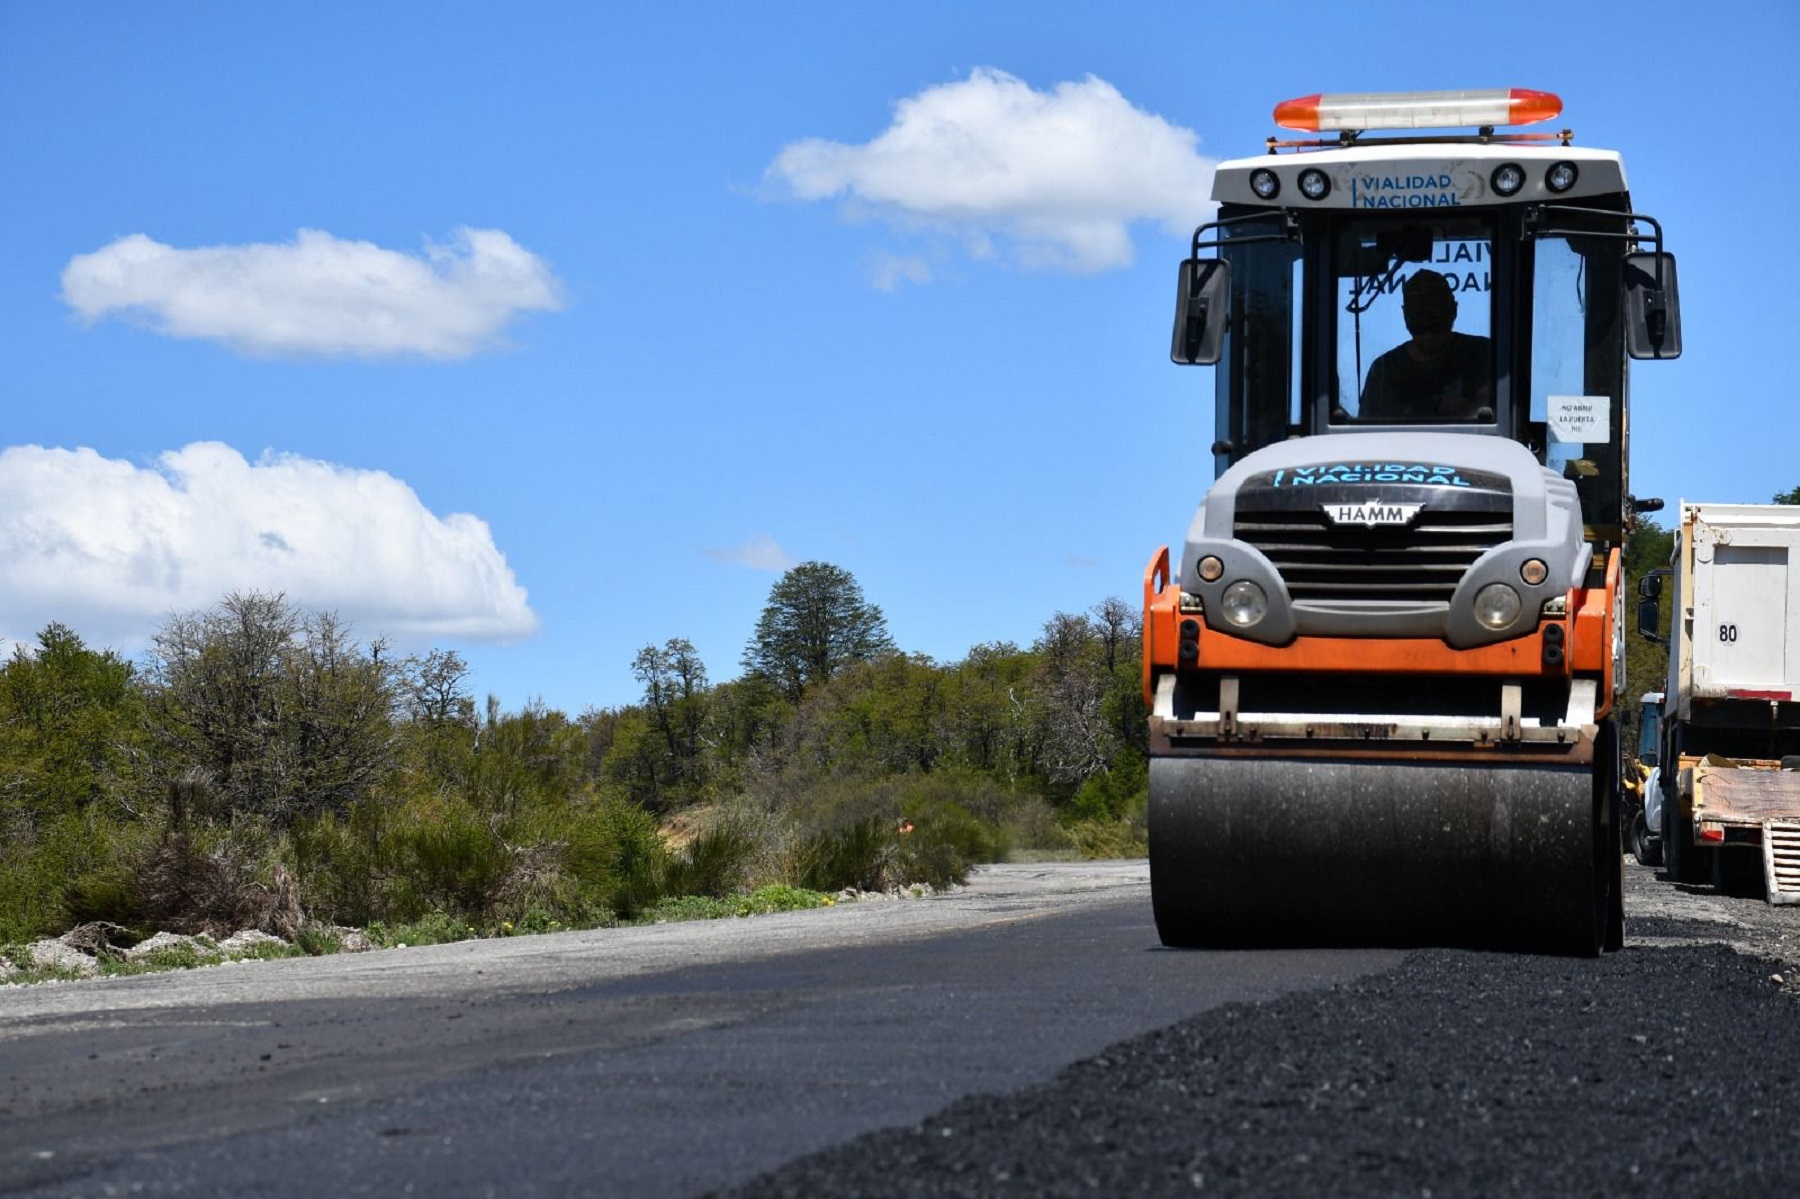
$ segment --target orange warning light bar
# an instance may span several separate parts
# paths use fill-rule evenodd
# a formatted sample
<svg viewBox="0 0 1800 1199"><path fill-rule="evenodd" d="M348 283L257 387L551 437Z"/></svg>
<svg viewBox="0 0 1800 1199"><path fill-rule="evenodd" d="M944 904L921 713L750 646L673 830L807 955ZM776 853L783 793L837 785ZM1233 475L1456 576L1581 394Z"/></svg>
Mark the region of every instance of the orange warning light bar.
<svg viewBox="0 0 1800 1199"><path fill-rule="evenodd" d="M1523 125L1553 119L1562 112L1562 100L1553 93L1516 88L1429 92L1317 94L1284 101L1274 108L1274 122L1283 128L1315 132Z"/></svg>

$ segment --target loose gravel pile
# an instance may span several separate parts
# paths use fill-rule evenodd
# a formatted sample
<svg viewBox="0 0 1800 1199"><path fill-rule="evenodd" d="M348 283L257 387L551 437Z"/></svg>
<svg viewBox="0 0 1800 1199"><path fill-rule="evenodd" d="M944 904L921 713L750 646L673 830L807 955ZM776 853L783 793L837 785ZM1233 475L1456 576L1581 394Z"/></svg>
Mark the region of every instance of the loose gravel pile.
<svg viewBox="0 0 1800 1199"><path fill-rule="evenodd" d="M1594 961L1442 951L1417 952L1391 973L1261 1004L1224 1007L1115 1047L1032 1090L962 1100L916 1128L881 1131L787 1166L732 1193L739 1198L839 1196L1273 1195L1660 1194L1794 1195L1800 1168L1800 1005L1780 966L1715 945L1629 950Z"/></svg>

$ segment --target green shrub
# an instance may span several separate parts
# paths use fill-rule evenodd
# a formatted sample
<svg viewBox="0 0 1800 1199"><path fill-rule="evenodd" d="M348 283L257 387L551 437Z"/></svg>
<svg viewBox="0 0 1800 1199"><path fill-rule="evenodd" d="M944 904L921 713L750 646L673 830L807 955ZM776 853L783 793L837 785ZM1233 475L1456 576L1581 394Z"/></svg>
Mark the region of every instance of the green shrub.
<svg viewBox="0 0 1800 1199"><path fill-rule="evenodd" d="M1093 775L1082 784L1068 806L1069 815L1076 821L1115 821L1127 817L1132 810L1147 803L1148 787L1147 762L1134 756L1125 758L1111 769Z"/></svg>
<svg viewBox="0 0 1800 1199"><path fill-rule="evenodd" d="M355 803L344 817L328 812L297 820L289 830L288 845L306 911L316 919L332 924L357 927L391 916L389 894L399 870L388 831L393 822L390 803L378 798Z"/></svg>
<svg viewBox="0 0 1800 1199"><path fill-rule="evenodd" d="M154 841L156 831L139 822L112 818L93 811L66 813L35 825L25 820L8 821L0 830L6 841L0 856L0 942L24 941L55 934L85 920L102 919L121 924L134 923L131 854L140 846Z"/></svg>
<svg viewBox="0 0 1800 1199"><path fill-rule="evenodd" d="M937 889L965 882L969 871L974 864L1000 860L1005 855L1005 842L1000 830L979 820L959 804L941 798L908 804L901 828L906 830L898 839L898 884L927 883Z"/></svg>
<svg viewBox="0 0 1800 1199"><path fill-rule="evenodd" d="M306 956L326 956L339 953L342 949L342 940L339 934L332 929L314 926L299 930L292 943L293 949Z"/></svg>
<svg viewBox="0 0 1800 1199"><path fill-rule="evenodd" d="M581 810L568 831L567 869L583 890L620 919L630 919L654 905L663 896L662 884L666 854L654 816L621 797L607 793Z"/></svg>
<svg viewBox="0 0 1800 1199"><path fill-rule="evenodd" d="M716 820L696 834L680 852L670 856L664 868L662 892L669 896L700 895L721 898L742 889L759 848L757 838L747 826L729 818Z"/></svg>
<svg viewBox="0 0 1800 1199"><path fill-rule="evenodd" d="M193 942L185 942L154 950L133 963L146 971L181 969L189 969L221 960L222 955L215 949Z"/></svg>
<svg viewBox="0 0 1800 1199"><path fill-rule="evenodd" d="M82 874L69 882L63 894L65 921L69 926L98 921L128 926L136 924L143 915L133 881L124 863L119 863L108 869Z"/></svg>
<svg viewBox="0 0 1800 1199"><path fill-rule="evenodd" d="M783 884L771 884L755 889L740 900L738 914L743 915L799 910L806 910L834 904L832 898L817 891Z"/></svg>
<svg viewBox="0 0 1800 1199"><path fill-rule="evenodd" d="M433 910L446 916L480 916L490 911L509 872L510 854L493 824L459 801L444 804L436 813L422 812L392 832L394 853L403 877L398 906L402 912L416 919Z"/></svg>
<svg viewBox="0 0 1800 1199"><path fill-rule="evenodd" d="M867 891L884 890L899 883L895 867L899 855L897 824L879 816L868 816L803 836L796 854L800 887L821 891L835 891L851 888Z"/></svg>
<svg viewBox="0 0 1800 1199"><path fill-rule="evenodd" d="M742 892L722 897L695 895L670 896L657 903L643 918L646 922L659 923L749 916L783 911L804 910L830 905L833 901L827 896L816 891L779 884L771 884L747 893Z"/></svg>
<svg viewBox="0 0 1800 1199"><path fill-rule="evenodd" d="M375 944L384 948L451 943L472 939L478 935L478 930L464 919L446 912L430 912L420 919L392 924L378 921L368 926L366 933Z"/></svg>
<svg viewBox="0 0 1800 1199"><path fill-rule="evenodd" d="M737 914L734 907L727 899L698 895L677 895L662 898L648 910L640 915L639 920L645 923L667 923L717 919Z"/></svg>

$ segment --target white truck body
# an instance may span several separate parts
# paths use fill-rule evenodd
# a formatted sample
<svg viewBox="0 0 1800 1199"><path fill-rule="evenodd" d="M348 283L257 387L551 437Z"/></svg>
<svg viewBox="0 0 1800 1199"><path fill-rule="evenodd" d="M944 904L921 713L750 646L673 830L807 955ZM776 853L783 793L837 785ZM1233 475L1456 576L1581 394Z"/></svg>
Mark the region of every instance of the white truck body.
<svg viewBox="0 0 1800 1199"><path fill-rule="evenodd" d="M1695 701L1793 702L1800 693L1800 506L1691 504L1683 501L1675 578L1675 610L1680 616L1681 651L1672 654L1669 694L1678 697L1678 717L1691 720Z"/></svg>
<svg viewBox="0 0 1800 1199"><path fill-rule="evenodd" d="M1758 873L1771 903L1800 903L1800 506L1699 504L1684 502L1674 547L1669 676L1664 701L1662 828L1671 872L1682 882L1700 881L1706 872L1721 886L1739 886Z"/></svg>

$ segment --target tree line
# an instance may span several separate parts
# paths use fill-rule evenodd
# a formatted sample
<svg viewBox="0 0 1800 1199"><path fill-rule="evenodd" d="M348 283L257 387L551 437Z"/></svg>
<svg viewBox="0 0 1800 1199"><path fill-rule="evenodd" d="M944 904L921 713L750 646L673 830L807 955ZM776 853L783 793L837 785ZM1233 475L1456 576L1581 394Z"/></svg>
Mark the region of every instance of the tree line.
<svg viewBox="0 0 1800 1199"><path fill-rule="evenodd" d="M991 642L947 664L901 650L850 572L826 562L805 562L780 577L744 647L738 678L715 683L690 641L677 637L643 647L631 661L639 702L570 715L535 702L513 712L471 694L466 663L452 650L400 655L381 639L364 643L334 614L303 610L279 595L243 592L165 622L139 661L86 645L72 629L53 623L0 668L0 944L92 921L190 931L443 922L476 932L631 920L682 894L728 896L763 886L833 889L957 881L970 865L1013 848L1121 853L1141 844L1145 772L1137 613L1118 599L1049 618L1033 645Z"/></svg>

